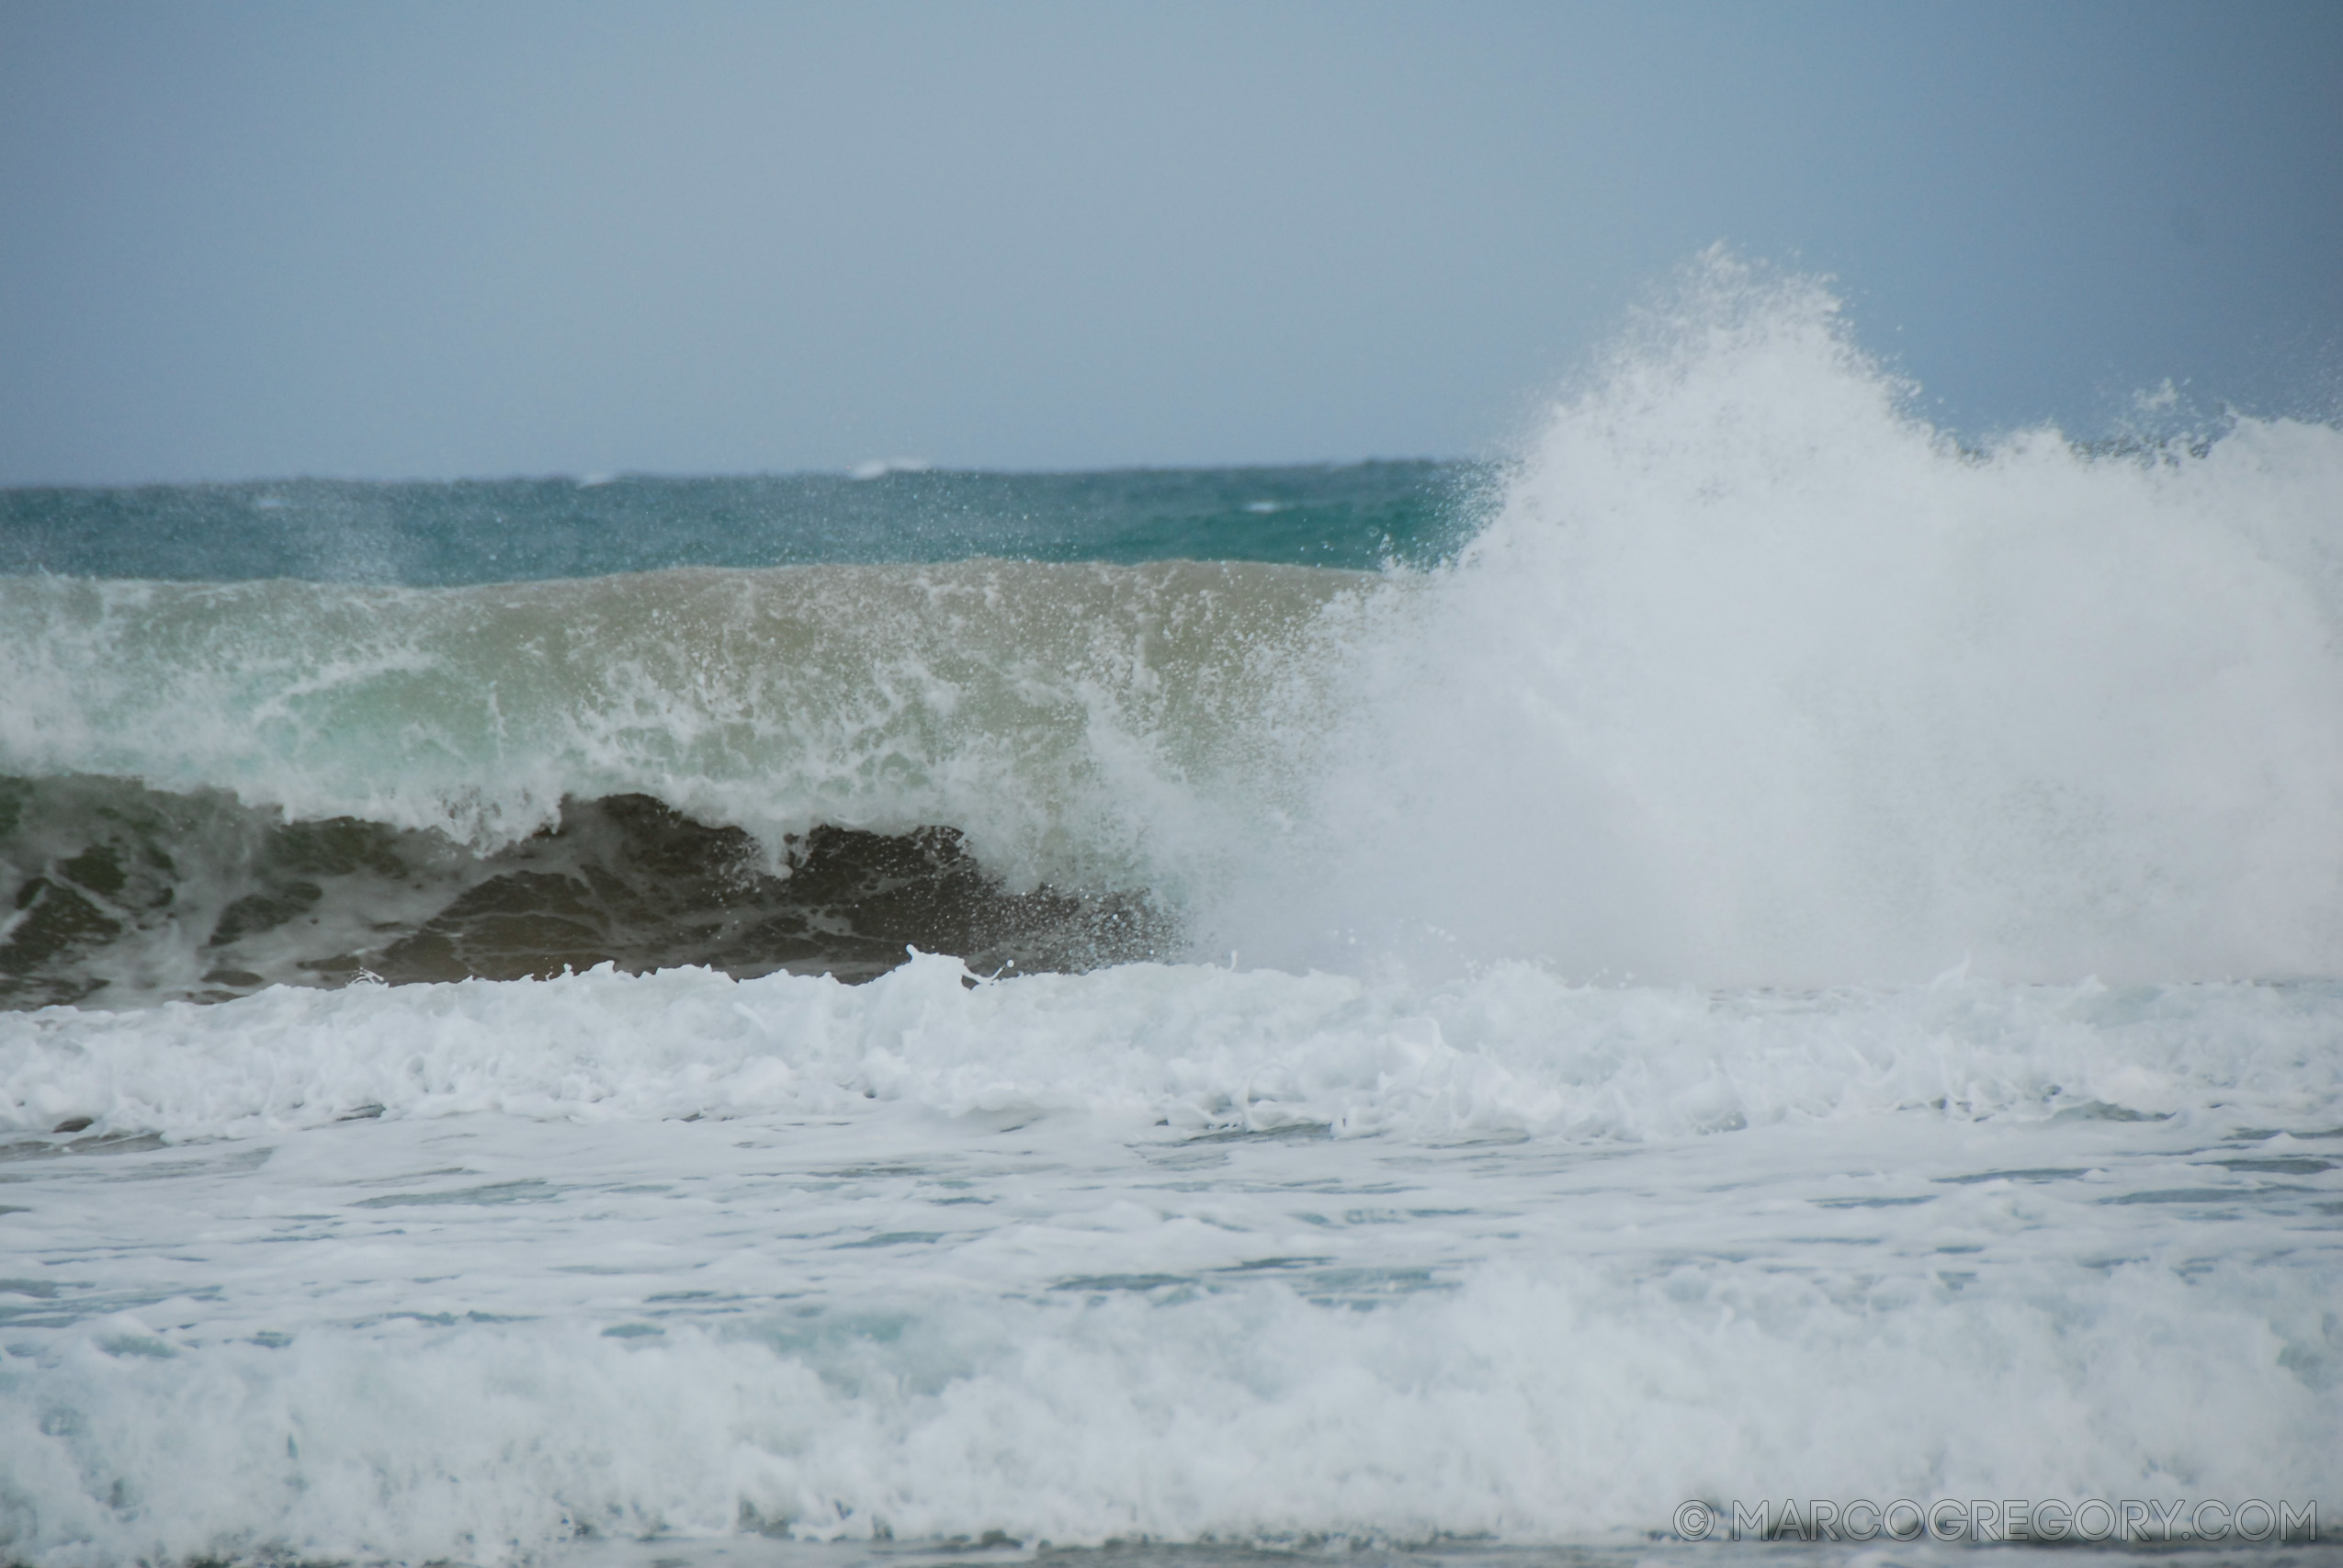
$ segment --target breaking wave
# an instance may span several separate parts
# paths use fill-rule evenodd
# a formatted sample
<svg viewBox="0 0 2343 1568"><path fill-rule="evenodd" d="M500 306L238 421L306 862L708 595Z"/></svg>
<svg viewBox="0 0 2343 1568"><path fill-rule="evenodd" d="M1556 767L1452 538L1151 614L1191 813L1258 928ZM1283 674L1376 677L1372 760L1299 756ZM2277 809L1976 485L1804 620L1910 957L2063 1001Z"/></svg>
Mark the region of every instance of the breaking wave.
<svg viewBox="0 0 2343 1568"><path fill-rule="evenodd" d="M1246 962L1357 969L1532 959L1574 976L1813 985L1913 979L1961 964L2009 980L2329 975L2343 962L2343 433L2325 425L2239 418L2192 439L2086 450L2051 429L1967 448L1910 412L1910 389L1861 353L1822 286L1711 257L1541 432L1491 494L1480 531L1452 560L1378 573L1258 563L949 564L673 571L443 590L291 582L0 581L0 762L18 809L1 890L21 925L71 917L83 931L144 932L139 983L115 964L117 998L198 994L210 972L275 973L221 948L226 910L289 895L264 864L189 851L171 832L259 843L277 829L436 836L399 854L403 866L461 852L483 866L616 797L643 797L695 831L739 829L770 883L816 831L946 840L993 892L1144 913L1145 942L951 936L966 957L1239 953ZM726 935L538 943L536 957L711 963L754 973ZM396 935L368 947L355 936L287 960L352 975L484 879L472 870L411 901ZM217 824L171 830L143 849L117 831L128 808L90 804L79 830L51 806L137 786L146 814ZM149 877L158 897L209 881L200 919L109 903L137 880L125 855L211 868ZM23 998L106 996L103 964L51 964ZM589 897L581 865L530 873L558 905ZM430 974L548 972L549 964L469 963ZM933 930L872 926L889 951Z"/></svg>

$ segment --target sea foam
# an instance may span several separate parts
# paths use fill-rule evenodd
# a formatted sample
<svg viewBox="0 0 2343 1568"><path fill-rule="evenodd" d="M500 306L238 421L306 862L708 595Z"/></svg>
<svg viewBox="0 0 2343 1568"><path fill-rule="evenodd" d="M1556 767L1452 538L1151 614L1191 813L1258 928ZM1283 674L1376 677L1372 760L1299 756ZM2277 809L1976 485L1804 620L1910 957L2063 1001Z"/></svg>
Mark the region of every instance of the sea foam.
<svg viewBox="0 0 2343 1568"><path fill-rule="evenodd" d="M879 1100L945 1113L1074 1111L1127 1125L1254 1132L1299 1125L1420 1137L1519 1134L1621 1140L1925 1109L1968 1117L2213 1114L2295 1124L2343 1111L2343 1063L2330 1048L2335 985L2022 987L1949 978L1932 987L1789 994L1575 986L1523 964L1428 987L1331 975L1150 964L977 984L956 960L927 954L865 987L784 974L742 982L691 968L632 977L603 970L550 981L271 990L232 1003L110 1013L59 1008L0 1016L0 1125L28 1134L85 1121L92 1136L152 1132L187 1140L325 1125L355 1115L444 1116L478 1112L586 1120L843 1112Z"/></svg>
<svg viewBox="0 0 2343 1568"><path fill-rule="evenodd" d="M0 1344L0 1541L50 1565L221 1553L506 1562L583 1533L688 1539L753 1526L805 1540L1007 1536L1021 1540L1632 1540L1689 1498L2248 1495L2343 1503L2332 1247L2315 1213L2343 1102L2333 987L2011 987L1980 980L1805 996L1573 987L1523 965L1421 990L1335 976L1150 965L979 984L934 955L866 985L693 972L266 994L219 1006L0 1019L0 1104L18 1129L95 1118L77 1133L17 1138L17 1230L46 1264ZM125 1212L122 1182L166 1201Z"/></svg>
<svg viewBox="0 0 2343 1568"><path fill-rule="evenodd" d="M981 1537L1073 1545L1115 1540L1627 1541L1665 1528L1684 1498L2264 1496L2337 1504L2336 1406L2281 1367L2272 1314L2315 1339L2318 1299L2306 1281L2279 1281L2240 1313L2228 1277L2187 1284L2162 1269L2118 1266L2089 1296L2046 1270L1960 1300L1926 1289L1841 1298L1810 1280L1733 1280L1699 1269L1641 1282L1599 1266L1487 1270L1456 1292L1366 1314L1328 1314L1271 1286L1184 1303L921 1303L884 1353L847 1334L811 1347L687 1325L632 1342L567 1325L408 1325L366 1337L316 1336L286 1347L181 1348L134 1316L79 1336L38 1372L0 1362L17 1395L0 1407L0 1540L59 1566L236 1551L390 1561L525 1561L581 1535L691 1538L759 1528L805 1540Z"/></svg>

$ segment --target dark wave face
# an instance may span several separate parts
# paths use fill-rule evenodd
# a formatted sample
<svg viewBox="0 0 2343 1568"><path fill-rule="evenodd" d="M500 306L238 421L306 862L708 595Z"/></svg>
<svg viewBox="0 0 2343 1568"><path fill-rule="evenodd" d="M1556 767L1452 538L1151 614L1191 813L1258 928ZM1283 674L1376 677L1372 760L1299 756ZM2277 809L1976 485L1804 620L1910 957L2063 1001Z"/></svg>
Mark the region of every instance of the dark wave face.
<svg viewBox="0 0 2343 1568"><path fill-rule="evenodd" d="M706 826L644 795L564 801L558 824L494 853L473 853L435 830L401 829L348 817L295 822L213 791L173 795L115 778L0 779L0 871L12 916L0 941L0 1008L228 999L272 983L333 987L368 978L397 983L547 976L609 963L632 973L697 964L745 977L783 970L866 981L903 963L911 948L962 956L979 971L1081 969L1153 956L1172 940L1172 923L1141 897L1012 890L979 867L951 828L891 835L825 826L786 840L775 856L740 828Z"/></svg>

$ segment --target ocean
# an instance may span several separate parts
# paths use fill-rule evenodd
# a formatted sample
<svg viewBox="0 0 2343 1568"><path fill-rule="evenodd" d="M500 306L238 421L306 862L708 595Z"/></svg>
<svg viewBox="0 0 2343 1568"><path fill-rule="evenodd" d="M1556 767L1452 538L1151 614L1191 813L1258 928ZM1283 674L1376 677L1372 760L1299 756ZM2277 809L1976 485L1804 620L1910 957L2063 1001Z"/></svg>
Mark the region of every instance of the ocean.
<svg viewBox="0 0 2343 1568"><path fill-rule="evenodd" d="M1963 442L1860 345L1826 287L1718 264L1584 370L1503 459L1041 476L873 465L853 476L277 482L0 492L0 1555L19 1564L1102 1565L1885 1563L2090 1548L2100 1560L2337 1563L2343 1524L2343 429L2247 415L2085 446L2046 427Z"/></svg>

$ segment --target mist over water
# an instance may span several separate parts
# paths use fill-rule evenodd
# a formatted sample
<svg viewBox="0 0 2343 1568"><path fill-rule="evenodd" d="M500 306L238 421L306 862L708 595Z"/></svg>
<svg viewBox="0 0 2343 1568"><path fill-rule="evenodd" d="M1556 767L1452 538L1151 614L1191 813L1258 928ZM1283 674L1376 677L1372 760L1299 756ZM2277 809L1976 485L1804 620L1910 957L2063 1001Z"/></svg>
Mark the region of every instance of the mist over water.
<svg viewBox="0 0 2343 1568"><path fill-rule="evenodd" d="M1710 255L1549 417L1512 467L1488 524L1455 561L1330 611L1297 707L1321 705L1331 721L1307 735L1310 777L1274 871L1217 911L1221 942L1266 963L1339 964L1364 950L1424 959L1544 958L1572 976L1794 985L1924 978L1957 965L2010 979L2333 974L2343 954L2343 680L2336 552L2343 535L2343 433L2326 425L2234 417L2215 435L2091 452L2042 428L1967 448L1909 412L1915 392L1862 353L1827 287Z"/></svg>

